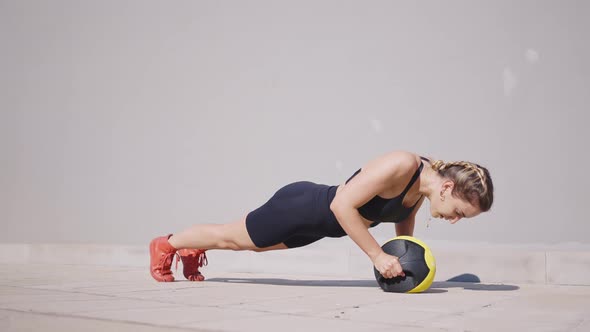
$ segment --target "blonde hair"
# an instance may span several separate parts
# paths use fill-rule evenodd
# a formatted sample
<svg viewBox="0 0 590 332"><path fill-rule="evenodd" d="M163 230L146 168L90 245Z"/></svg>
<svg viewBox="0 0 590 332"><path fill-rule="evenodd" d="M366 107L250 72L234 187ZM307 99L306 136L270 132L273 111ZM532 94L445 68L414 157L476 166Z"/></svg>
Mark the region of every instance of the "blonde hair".
<svg viewBox="0 0 590 332"><path fill-rule="evenodd" d="M465 200L478 207L483 212L489 211L493 203L493 184L489 172L486 168L474 163L464 161L446 162L439 160L435 160L430 162L432 167L440 176L450 179L454 182L454 187L452 193L453 196L457 196Z"/></svg>

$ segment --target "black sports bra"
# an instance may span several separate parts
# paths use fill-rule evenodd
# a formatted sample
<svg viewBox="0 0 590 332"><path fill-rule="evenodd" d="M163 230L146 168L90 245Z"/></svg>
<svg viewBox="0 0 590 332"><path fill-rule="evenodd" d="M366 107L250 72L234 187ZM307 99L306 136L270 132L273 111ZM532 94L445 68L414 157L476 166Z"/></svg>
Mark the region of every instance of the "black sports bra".
<svg viewBox="0 0 590 332"><path fill-rule="evenodd" d="M419 166L412 178L401 194L393 198L387 199L381 197L377 195L358 209L359 213L366 219L373 221L370 227L373 227L382 222L388 222L397 223L405 220L422 198L422 196L418 199L414 205L408 208L402 205L403 201L406 194L418 178L423 168L422 160ZM347 183L358 174L360 173L362 169L358 169L346 182ZM421 159L428 161L428 158L421 157Z"/></svg>

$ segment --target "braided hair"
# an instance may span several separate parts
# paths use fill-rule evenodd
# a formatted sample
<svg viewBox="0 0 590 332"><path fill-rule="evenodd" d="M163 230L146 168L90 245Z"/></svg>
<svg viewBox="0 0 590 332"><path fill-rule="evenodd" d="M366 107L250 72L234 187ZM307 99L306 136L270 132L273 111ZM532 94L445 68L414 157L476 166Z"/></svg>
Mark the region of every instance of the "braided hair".
<svg viewBox="0 0 590 332"><path fill-rule="evenodd" d="M454 187L452 193L453 196L457 196L468 201L472 204L479 207L482 212L486 212L491 208L493 201L493 184L489 172L486 168L474 163L464 161L446 162L439 160L434 160L431 163L433 169L441 176L449 179L454 182Z"/></svg>

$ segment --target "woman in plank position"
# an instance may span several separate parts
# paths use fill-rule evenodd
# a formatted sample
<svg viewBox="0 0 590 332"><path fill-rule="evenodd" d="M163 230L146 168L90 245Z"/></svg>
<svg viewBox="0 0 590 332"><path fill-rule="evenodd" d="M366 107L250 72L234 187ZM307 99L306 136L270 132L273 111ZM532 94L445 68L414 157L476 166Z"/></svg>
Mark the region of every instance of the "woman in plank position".
<svg viewBox="0 0 590 332"><path fill-rule="evenodd" d="M382 223L394 223L397 235L413 235L416 213L426 197L430 202L430 215L435 218L442 218L453 224L463 218L471 218L490 209L493 202L493 184L488 170L477 164L463 161L447 162L432 160L404 151L393 151L370 161L341 185L331 186L304 181L288 184L276 192L266 203L235 222L226 224L197 224L181 232L155 238L150 242L150 272L155 280L163 282L175 281L171 269L174 256L183 261L183 274L188 280L197 281L205 280L198 269L207 263L205 250L218 249L265 251L302 247L326 237L342 237L347 235L365 252L379 272L386 278L404 275L397 257L385 253L368 229Z"/></svg>

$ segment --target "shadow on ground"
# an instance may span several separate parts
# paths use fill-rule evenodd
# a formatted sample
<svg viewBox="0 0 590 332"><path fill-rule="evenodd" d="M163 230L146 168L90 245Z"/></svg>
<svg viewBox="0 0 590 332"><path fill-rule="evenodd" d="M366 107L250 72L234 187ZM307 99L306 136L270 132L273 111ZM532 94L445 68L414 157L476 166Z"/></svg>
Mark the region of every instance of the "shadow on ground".
<svg viewBox="0 0 590 332"><path fill-rule="evenodd" d="M206 281L211 282L242 283L257 284L275 285L284 286L306 286L329 287L361 287L380 288L375 280L303 280L275 278L212 278ZM511 291L518 290L519 286L503 284L485 284L479 283L479 278L473 275L465 274L450 279L446 281L433 282L432 286L424 293L446 293L448 288L454 288L459 287L467 290L486 291Z"/></svg>
<svg viewBox="0 0 590 332"><path fill-rule="evenodd" d="M520 288L514 285L500 284L482 284L480 279L477 275L469 273L465 273L456 276L449 279L445 282L435 282L431 285L431 289L452 288L457 287L461 287L467 290L492 291L512 291L517 290Z"/></svg>
<svg viewBox="0 0 590 332"><path fill-rule="evenodd" d="M293 279L271 278L211 278L206 280L209 282L218 282L241 283L266 284L269 285L296 286L308 286L331 287L379 287L375 280L299 280Z"/></svg>
<svg viewBox="0 0 590 332"><path fill-rule="evenodd" d="M515 291L521 288L515 285L501 284L486 284L478 283L456 282L433 282L429 290L443 289L454 288L462 288L466 290L483 291Z"/></svg>

